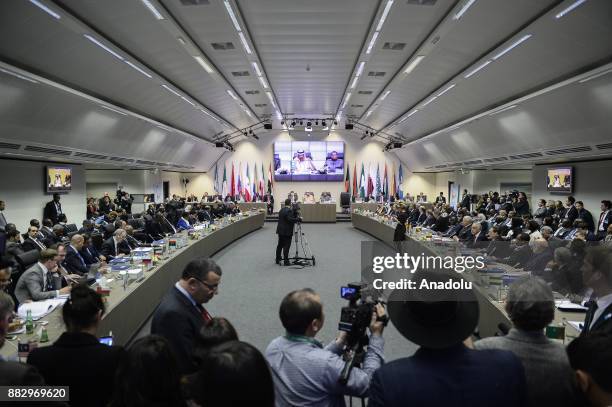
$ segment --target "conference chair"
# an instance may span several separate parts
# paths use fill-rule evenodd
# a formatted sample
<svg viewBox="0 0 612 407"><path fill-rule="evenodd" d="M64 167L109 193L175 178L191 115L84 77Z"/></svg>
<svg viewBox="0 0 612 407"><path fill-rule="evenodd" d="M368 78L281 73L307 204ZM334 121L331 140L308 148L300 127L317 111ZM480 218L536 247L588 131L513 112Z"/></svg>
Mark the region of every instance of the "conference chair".
<svg viewBox="0 0 612 407"><path fill-rule="evenodd" d="M19 268L22 272L26 270L38 261L40 253L37 249L34 249L29 251L15 255L15 258L19 266Z"/></svg>
<svg viewBox="0 0 612 407"><path fill-rule="evenodd" d="M92 244L97 251L100 251L102 247L104 240L102 235L98 233L96 233L91 235L91 240Z"/></svg>
<svg viewBox="0 0 612 407"><path fill-rule="evenodd" d="M351 198L351 194L347 192L341 192L340 199L341 206L343 213L348 213L350 212Z"/></svg>
<svg viewBox="0 0 612 407"><path fill-rule="evenodd" d="M76 224L68 224L64 226L64 228L65 234L70 235L70 233L77 232L78 230Z"/></svg>

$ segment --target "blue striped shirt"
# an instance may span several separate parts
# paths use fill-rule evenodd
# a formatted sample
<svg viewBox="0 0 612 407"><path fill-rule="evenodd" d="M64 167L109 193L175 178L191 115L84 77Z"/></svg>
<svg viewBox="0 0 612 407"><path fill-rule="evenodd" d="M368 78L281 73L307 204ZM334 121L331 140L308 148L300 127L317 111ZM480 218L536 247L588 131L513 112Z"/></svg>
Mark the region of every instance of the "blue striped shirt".
<svg viewBox="0 0 612 407"><path fill-rule="evenodd" d="M328 407L345 406L344 395L365 397L373 374L384 362L383 348L385 340L380 336L371 336L369 345L362 368L353 368L347 384L342 386L338 381L345 364L341 357L342 348L334 341L324 348L319 347L315 343L291 340L284 337L278 337L271 342L266 351L266 356L271 368L275 385L276 407L293 406Z"/></svg>

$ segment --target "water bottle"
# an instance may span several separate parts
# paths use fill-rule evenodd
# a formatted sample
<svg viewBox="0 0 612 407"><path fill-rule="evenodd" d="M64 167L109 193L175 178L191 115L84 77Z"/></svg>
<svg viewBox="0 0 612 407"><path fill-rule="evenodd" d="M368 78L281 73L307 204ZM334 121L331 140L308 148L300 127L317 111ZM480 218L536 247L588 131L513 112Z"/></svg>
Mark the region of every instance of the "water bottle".
<svg viewBox="0 0 612 407"><path fill-rule="evenodd" d="M26 329L26 334L29 335L33 334L34 332L34 325L32 316L32 312L31 310L27 310L26 321L25 325Z"/></svg>

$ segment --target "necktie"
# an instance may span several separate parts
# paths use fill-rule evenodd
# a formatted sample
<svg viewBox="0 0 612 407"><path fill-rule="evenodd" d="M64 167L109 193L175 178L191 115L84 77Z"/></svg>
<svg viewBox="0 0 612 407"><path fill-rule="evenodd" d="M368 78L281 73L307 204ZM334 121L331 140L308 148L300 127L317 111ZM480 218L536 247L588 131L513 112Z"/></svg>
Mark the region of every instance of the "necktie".
<svg viewBox="0 0 612 407"><path fill-rule="evenodd" d="M53 291L54 289L53 282L52 284L52 279L49 272L48 271L45 275L45 291Z"/></svg>
<svg viewBox="0 0 612 407"><path fill-rule="evenodd" d="M205 323L213 319L212 318L212 317L208 312L202 305L198 304L196 306L200 312Z"/></svg>
<svg viewBox="0 0 612 407"><path fill-rule="evenodd" d="M83 266L86 267L86 264L83 258L79 252L77 251L75 251Z"/></svg>
<svg viewBox="0 0 612 407"><path fill-rule="evenodd" d="M593 322L594 315L598 307L597 302L594 300L590 300L584 305L588 308L587 313L585 317L585 321L584 325L583 332L587 333L590 331L591 325Z"/></svg>

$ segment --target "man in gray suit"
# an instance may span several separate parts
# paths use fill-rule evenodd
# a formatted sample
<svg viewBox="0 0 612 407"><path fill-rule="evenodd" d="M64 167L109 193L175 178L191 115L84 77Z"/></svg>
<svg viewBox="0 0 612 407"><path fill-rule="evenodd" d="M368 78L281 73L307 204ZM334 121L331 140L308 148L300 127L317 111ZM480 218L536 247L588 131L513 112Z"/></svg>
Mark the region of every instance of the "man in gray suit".
<svg viewBox="0 0 612 407"><path fill-rule="evenodd" d="M7 224L7 222L3 212L4 212L5 206L5 202L0 200L0 232L5 232L5 228Z"/></svg>
<svg viewBox="0 0 612 407"><path fill-rule="evenodd" d="M57 261L58 251L51 249L46 249L41 251L38 263L27 269L19 279L15 288L15 295L20 305L25 302L38 301L56 297L62 294L67 294L72 290L70 285L60 289L58 287L60 278L57 275Z"/></svg>

